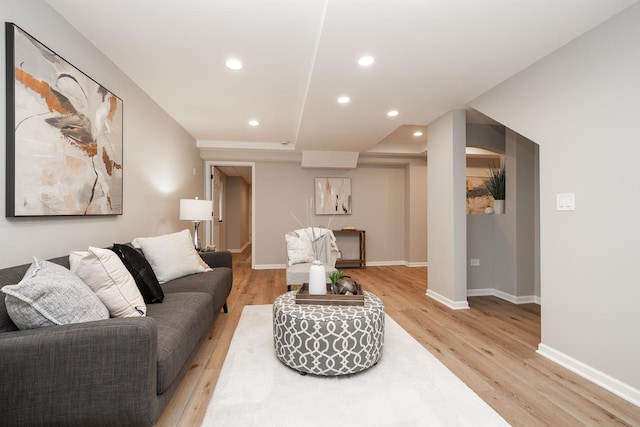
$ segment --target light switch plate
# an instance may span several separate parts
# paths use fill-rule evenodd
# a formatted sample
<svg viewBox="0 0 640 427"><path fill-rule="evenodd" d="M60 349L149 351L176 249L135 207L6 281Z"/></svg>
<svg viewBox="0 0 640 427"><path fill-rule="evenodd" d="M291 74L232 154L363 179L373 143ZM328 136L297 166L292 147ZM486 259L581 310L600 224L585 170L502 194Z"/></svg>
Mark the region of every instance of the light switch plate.
<svg viewBox="0 0 640 427"><path fill-rule="evenodd" d="M564 193L560 194L556 194L556 211L575 211L575 193Z"/></svg>

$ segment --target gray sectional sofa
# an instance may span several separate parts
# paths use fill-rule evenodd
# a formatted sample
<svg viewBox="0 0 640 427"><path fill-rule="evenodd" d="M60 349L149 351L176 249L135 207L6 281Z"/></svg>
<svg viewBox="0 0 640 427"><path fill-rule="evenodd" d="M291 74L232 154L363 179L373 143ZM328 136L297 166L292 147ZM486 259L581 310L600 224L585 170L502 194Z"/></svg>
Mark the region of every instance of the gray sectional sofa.
<svg viewBox="0 0 640 427"><path fill-rule="evenodd" d="M92 426L147 426L155 423L175 391L221 309L227 310L226 302L233 282L231 253L227 252L206 252L199 255L211 267L211 271L184 276L161 284L164 297L162 303L148 304L146 316L115 318L34 329L19 330L8 315L4 294L0 293L0 425L24 426L31 425ZM17 283L22 279L30 264L0 269L0 287ZM50 260L69 269L69 256L64 256Z"/></svg>

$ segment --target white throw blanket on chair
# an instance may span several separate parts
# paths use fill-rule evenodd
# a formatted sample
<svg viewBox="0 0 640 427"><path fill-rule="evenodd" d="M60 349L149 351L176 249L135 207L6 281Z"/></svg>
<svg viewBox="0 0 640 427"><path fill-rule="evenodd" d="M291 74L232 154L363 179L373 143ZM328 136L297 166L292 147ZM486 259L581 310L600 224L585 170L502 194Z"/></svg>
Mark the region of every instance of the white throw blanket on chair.
<svg viewBox="0 0 640 427"><path fill-rule="evenodd" d="M314 253L319 260L334 267L339 253L339 251L334 234L331 230L323 228L312 227L302 229L298 229L294 231L299 237L304 238L306 237L313 248L315 248Z"/></svg>

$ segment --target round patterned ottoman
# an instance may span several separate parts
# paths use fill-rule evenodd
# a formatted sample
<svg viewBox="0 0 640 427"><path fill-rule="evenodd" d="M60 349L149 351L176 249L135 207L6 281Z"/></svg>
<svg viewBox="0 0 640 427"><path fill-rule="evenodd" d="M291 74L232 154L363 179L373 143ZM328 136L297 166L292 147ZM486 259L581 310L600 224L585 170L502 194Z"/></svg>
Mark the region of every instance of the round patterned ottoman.
<svg viewBox="0 0 640 427"><path fill-rule="evenodd" d="M273 324L275 353L280 361L301 373L329 376L350 374L362 371L376 364L381 359L384 336L384 304L375 294L364 291L364 306L316 305L295 303L295 290L278 297L273 305Z"/></svg>

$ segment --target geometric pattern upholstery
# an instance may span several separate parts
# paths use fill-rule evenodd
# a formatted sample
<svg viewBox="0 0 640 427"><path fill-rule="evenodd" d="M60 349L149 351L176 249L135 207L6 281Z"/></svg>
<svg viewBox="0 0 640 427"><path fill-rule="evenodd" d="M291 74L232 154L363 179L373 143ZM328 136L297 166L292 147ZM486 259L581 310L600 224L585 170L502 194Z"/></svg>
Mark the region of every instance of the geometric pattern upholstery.
<svg viewBox="0 0 640 427"><path fill-rule="evenodd" d="M376 364L381 358L384 339L384 324L385 316L383 303L377 296L369 292L364 291L364 306L317 305L309 304L296 304L295 299L296 290L279 296L273 304L273 322L274 344L276 356L282 363L299 372L325 376L345 375L362 371Z"/></svg>

